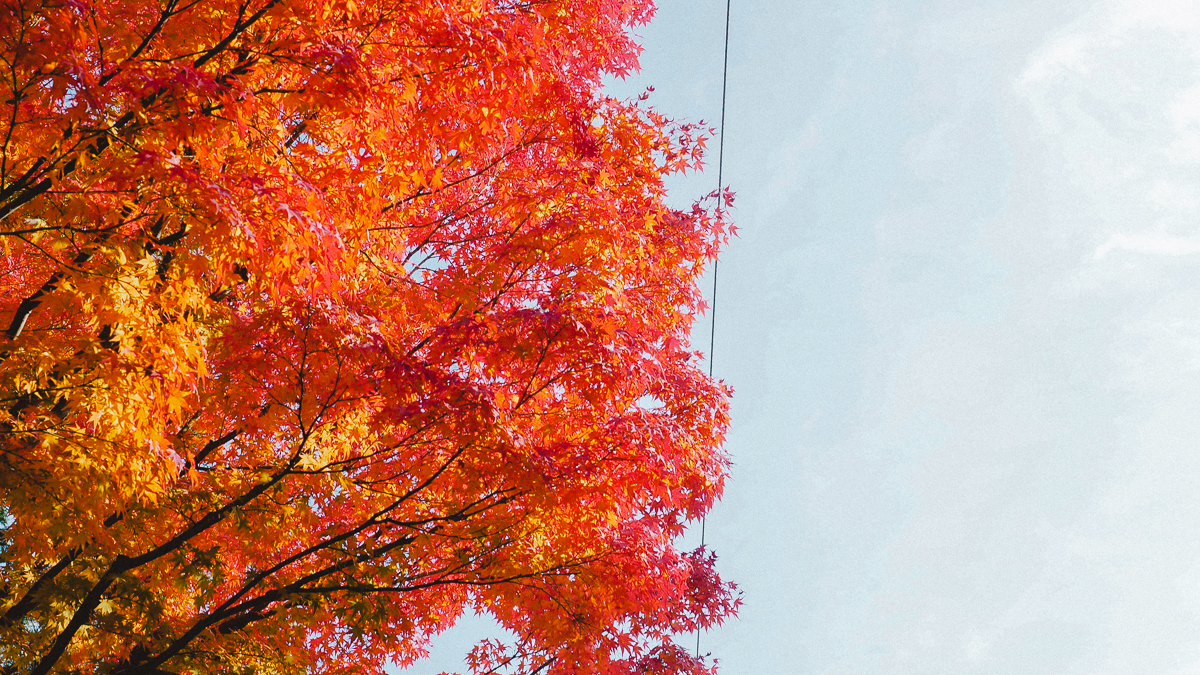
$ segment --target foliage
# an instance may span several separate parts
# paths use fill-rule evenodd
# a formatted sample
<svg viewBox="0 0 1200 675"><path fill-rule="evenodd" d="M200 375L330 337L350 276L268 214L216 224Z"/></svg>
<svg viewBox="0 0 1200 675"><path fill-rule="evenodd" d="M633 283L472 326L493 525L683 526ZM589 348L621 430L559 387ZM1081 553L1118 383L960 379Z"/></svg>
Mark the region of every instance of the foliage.
<svg viewBox="0 0 1200 675"><path fill-rule="evenodd" d="M627 30L651 18L650 0L2 0L3 97L0 160L0 316L13 318L0 347L0 664L7 673L382 673L386 662L410 663L467 609L493 616L512 632L511 643L483 642L470 655L474 672L707 673L711 666L673 645L671 635L717 624L737 607L731 587L716 576L709 553L677 551L673 542L719 495L728 465L719 448L727 421L726 391L701 373L685 343L702 302L695 281L729 229L712 210L665 208L663 176L699 165L703 130L665 119L644 104L600 95L601 78L636 68L637 47Z"/></svg>

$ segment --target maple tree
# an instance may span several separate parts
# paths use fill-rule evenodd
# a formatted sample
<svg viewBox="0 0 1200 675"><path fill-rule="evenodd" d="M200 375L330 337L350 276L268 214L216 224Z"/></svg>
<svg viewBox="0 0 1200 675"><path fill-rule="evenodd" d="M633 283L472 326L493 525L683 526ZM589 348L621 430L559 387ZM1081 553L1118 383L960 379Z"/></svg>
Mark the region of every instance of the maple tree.
<svg viewBox="0 0 1200 675"><path fill-rule="evenodd" d="M479 643L467 658L472 672L702 673L713 666L672 643L672 635L714 625L737 609L734 589L715 574L711 553L677 551L675 540L720 495L728 464L721 450L729 393L702 373L686 341L703 301L695 282L730 230L716 207L666 208L662 177L699 166L704 130L667 120L643 102L603 96L600 79L635 69L638 48L628 30L653 15L648 0L1 0L3 105L0 109L0 315L8 324L0 348L0 665L4 673L382 673L387 663L409 664L466 610L493 616L513 639Z"/></svg>

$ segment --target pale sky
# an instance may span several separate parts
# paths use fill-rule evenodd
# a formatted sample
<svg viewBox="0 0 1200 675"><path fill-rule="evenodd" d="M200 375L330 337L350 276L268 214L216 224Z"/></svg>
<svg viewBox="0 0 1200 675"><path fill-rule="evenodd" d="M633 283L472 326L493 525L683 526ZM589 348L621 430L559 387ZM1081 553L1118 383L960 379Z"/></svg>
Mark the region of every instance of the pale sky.
<svg viewBox="0 0 1200 675"><path fill-rule="evenodd" d="M734 387L733 478L706 528L723 574L741 585L745 602L740 618L701 639L727 675L1110 674L1200 674L1200 130L1200 0L897 0L733 0L725 174L738 196L735 218L742 234L721 259L714 372ZM724 0L665 0L644 35L643 73L612 90L631 95L653 85L652 103L673 117L718 121ZM458 668L470 638L487 627L477 620L434 644L434 657L410 673ZM673 182L673 200L682 205L715 187L715 171Z"/></svg>

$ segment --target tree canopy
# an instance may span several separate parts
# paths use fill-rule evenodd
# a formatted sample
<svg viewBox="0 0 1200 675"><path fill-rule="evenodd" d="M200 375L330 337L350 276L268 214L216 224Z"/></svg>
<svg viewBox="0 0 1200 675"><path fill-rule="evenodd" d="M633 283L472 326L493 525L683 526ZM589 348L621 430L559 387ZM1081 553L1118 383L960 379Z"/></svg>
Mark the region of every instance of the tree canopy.
<svg viewBox="0 0 1200 675"><path fill-rule="evenodd" d="M605 97L601 79L636 69L638 48L629 31L654 13L649 0L0 0L0 242L0 399L0 670L8 674L383 673L387 663L409 664L466 610L491 615L515 637L478 644L467 660L473 673L702 673L713 667L674 644L671 636L716 624L736 610L736 591L716 575L710 552L676 550L685 523L702 516L720 494L729 464L720 447L727 424L727 391L702 373L687 338L704 301L695 283L730 231L714 198L682 212L665 206L663 177L698 167L706 130L666 119L642 101Z"/></svg>

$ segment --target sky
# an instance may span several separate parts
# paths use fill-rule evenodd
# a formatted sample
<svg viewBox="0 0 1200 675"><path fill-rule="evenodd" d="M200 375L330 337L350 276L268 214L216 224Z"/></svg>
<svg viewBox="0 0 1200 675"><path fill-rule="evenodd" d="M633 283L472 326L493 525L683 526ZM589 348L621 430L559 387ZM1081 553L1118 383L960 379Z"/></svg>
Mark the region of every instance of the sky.
<svg viewBox="0 0 1200 675"><path fill-rule="evenodd" d="M732 479L705 527L723 575L739 584L745 601L739 617L700 639L726 675L1111 674L1200 674L1200 114L1200 2L1164 0L821 0L732 0L724 178L737 195L735 218L741 234L721 257L713 372L733 387ZM719 122L725 0L665 0L643 36L642 73L609 87L614 94L634 95L653 85L652 104L672 117ZM433 657L409 673L454 669L487 622L467 618L461 628L433 643ZM671 199L681 206L716 188L716 171L673 179ZM707 317L696 328L696 346L707 349Z"/></svg>

